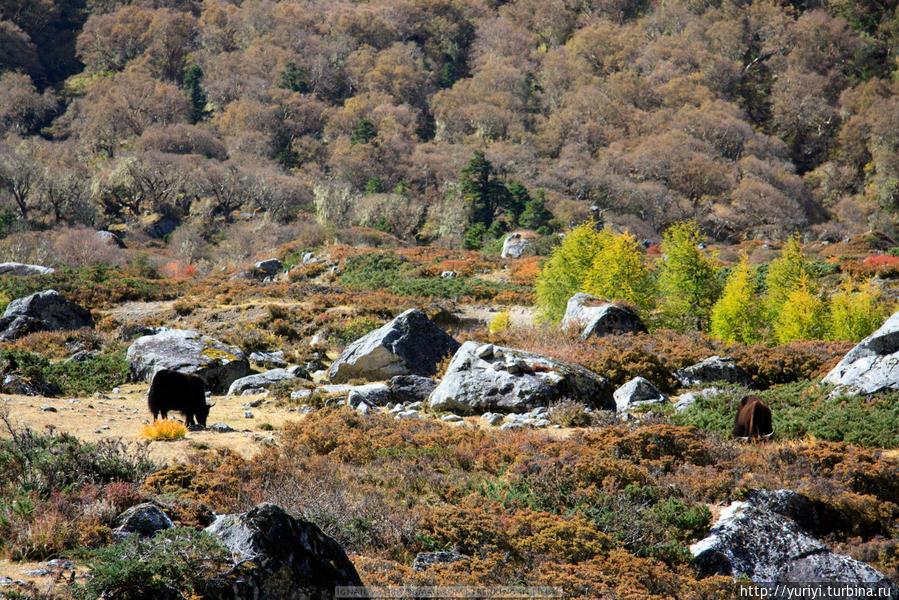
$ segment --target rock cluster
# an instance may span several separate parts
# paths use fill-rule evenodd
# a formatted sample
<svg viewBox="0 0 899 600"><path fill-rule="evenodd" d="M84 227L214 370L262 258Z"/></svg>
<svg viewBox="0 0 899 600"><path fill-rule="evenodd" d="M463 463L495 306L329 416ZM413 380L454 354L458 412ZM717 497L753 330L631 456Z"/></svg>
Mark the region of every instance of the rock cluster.
<svg viewBox="0 0 899 600"><path fill-rule="evenodd" d="M438 411L452 411L464 414L491 412L525 412L534 408L547 406L554 401L567 398L600 408L612 409L611 389L605 379L578 365L531 353L487 344L483 345L468 340L456 352L442 380L431 395L429 400L431 409Z"/></svg>

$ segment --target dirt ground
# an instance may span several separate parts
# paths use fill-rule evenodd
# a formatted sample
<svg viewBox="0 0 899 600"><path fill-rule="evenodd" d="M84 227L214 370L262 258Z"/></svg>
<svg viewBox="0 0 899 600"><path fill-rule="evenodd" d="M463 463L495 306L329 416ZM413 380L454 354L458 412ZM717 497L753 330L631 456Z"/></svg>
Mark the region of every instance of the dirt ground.
<svg viewBox="0 0 899 600"><path fill-rule="evenodd" d="M85 441L96 441L107 438L120 439L127 443L142 443L141 430L151 419L146 402L147 384L134 384L118 387L119 392L90 397L50 398L0 395L0 405L8 408L11 423L42 431L49 427L70 433ZM210 412L207 424L223 422L237 431L218 434L210 431L189 431L184 439L169 442L155 441L149 443L150 458L159 462L175 462L192 447L228 447L246 456L254 454L265 439L274 435L265 425L270 425L276 430L281 429L285 421L302 419L303 415L289 411L289 406L278 406L274 400L263 399L263 404L252 409L246 404L263 397L257 395L241 397L215 396L209 400L216 403ZM246 411L252 412L253 418L244 417ZM45 410L48 406L54 408L57 412ZM174 413L175 418L180 418L180 414Z"/></svg>

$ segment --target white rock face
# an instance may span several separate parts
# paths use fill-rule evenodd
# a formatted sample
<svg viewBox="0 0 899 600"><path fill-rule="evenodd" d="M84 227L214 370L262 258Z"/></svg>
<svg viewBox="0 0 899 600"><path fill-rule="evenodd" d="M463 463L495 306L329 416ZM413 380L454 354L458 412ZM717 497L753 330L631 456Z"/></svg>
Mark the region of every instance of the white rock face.
<svg viewBox="0 0 899 600"><path fill-rule="evenodd" d="M530 240L517 233L509 234L504 241L501 256L503 258L521 258L521 257L530 245Z"/></svg>
<svg viewBox="0 0 899 600"><path fill-rule="evenodd" d="M640 405L653 404L663 405L667 402L667 398L648 380L642 377L636 377L623 385L616 390L613 395L618 412L625 412Z"/></svg>
<svg viewBox="0 0 899 600"><path fill-rule="evenodd" d="M804 511L798 514L795 508L812 506L806 497L788 490L754 493L747 502L735 502L724 509L707 537L690 546L694 567L701 576L718 575L743 576L760 583L771 582L842 582L875 583L888 581L885 576L868 565L846 556L831 552L823 543L806 532L792 516L805 517Z"/></svg>
<svg viewBox="0 0 899 600"><path fill-rule="evenodd" d="M899 389L899 312L892 315L880 328L863 340L845 355L843 359L824 377L823 382L843 387L842 391L852 394L872 394L885 389Z"/></svg>
<svg viewBox="0 0 899 600"><path fill-rule="evenodd" d="M227 392L228 395L241 395L245 390L265 389L281 382L292 382L300 379L285 369L277 368L279 369L272 369L263 373L245 376L235 380L231 383Z"/></svg>
<svg viewBox="0 0 899 600"><path fill-rule="evenodd" d="M0 276L8 275L19 276L28 276L52 274L55 269L38 265L27 264L15 262L5 262L0 264Z"/></svg>
<svg viewBox="0 0 899 600"><path fill-rule="evenodd" d="M646 327L634 312L625 307L605 301L595 296L584 293L578 293L571 297L567 303L565 315L560 325L562 328L575 327L581 330L581 336L584 340L593 335L599 336L647 332Z"/></svg>

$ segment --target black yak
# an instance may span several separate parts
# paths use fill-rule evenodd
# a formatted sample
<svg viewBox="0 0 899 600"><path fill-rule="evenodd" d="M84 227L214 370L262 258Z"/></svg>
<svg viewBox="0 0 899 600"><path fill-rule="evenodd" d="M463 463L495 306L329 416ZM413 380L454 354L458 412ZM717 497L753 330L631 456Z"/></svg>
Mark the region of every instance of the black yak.
<svg viewBox="0 0 899 600"><path fill-rule="evenodd" d="M164 369L156 372L151 383L147 396L148 406L155 421L161 413L161 418L166 419L168 411L179 412L185 415L185 425L189 427L194 426L194 418L201 427L205 428L210 408L213 404L206 403L204 382L202 378L196 375L183 373L173 370Z"/></svg>
<svg viewBox="0 0 899 600"><path fill-rule="evenodd" d="M735 438L769 438L773 433L772 413L761 397L754 395L748 395L741 399L735 419L733 434Z"/></svg>

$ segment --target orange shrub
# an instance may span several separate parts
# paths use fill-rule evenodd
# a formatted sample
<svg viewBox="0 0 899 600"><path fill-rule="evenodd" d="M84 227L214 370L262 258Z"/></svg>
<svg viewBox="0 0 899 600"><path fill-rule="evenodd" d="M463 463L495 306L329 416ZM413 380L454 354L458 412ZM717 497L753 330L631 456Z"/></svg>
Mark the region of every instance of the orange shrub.
<svg viewBox="0 0 899 600"><path fill-rule="evenodd" d="M197 270L195 266L188 264L181 263L180 261L172 261L165 264L160 270L161 274L166 277L176 279L191 279L195 278L197 274Z"/></svg>
<svg viewBox="0 0 899 600"><path fill-rule="evenodd" d="M535 256L531 256L519 260L514 263L511 269L511 282L524 285L533 285L537 276L540 271L540 264L543 257Z"/></svg>

